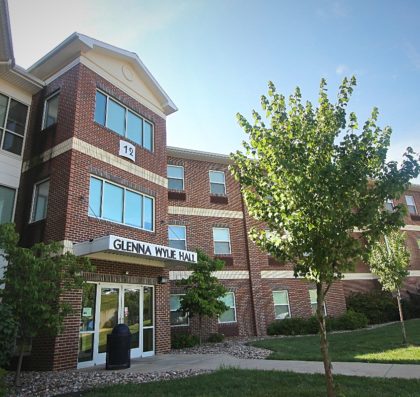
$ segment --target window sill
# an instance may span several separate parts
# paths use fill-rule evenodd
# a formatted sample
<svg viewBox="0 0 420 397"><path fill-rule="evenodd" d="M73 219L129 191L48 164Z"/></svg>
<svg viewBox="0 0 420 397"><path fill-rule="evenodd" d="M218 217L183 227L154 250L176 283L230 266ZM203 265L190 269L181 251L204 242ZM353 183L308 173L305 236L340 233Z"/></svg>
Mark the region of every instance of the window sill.
<svg viewBox="0 0 420 397"><path fill-rule="evenodd" d="M169 192L168 190L168 198L169 200L173 200L186 201L186 193L183 191L170 190Z"/></svg>

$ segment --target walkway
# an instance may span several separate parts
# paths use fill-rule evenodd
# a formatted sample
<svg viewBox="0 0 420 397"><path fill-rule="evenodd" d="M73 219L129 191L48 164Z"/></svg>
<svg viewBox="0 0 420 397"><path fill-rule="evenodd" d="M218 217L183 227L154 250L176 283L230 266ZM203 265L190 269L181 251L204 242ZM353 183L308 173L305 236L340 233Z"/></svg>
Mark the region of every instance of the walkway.
<svg viewBox="0 0 420 397"><path fill-rule="evenodd" d="M180 371L189 369L200 370L214 370L223 367L232 367L246 369L289 371L299 373L319 373L324 374L323 362L301 361L266 360L252 359L241 359L225 354L166 354L145 358L132 360L131 367L120 372L138 372L142 373L174 371ZM353 362L334 362L333 369L334 374L353 376L379 377L390 378L420 379L420 365L400 364L380 364ZM102 366L81 370L84 371L94 371L103 368Z"/></svg>

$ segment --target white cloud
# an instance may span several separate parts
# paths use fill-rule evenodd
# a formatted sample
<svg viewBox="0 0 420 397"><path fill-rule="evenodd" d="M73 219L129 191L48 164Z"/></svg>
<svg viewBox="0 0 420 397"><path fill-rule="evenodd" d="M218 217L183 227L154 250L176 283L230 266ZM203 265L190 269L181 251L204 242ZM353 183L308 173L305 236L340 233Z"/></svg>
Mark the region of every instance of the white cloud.
<svg viewBox="0 0 420 397"><path fill-rule="evenodd" d="M344 64L341 64L336 67L336 74L339 75L348 74L349 70L348 66Z"/></svg>

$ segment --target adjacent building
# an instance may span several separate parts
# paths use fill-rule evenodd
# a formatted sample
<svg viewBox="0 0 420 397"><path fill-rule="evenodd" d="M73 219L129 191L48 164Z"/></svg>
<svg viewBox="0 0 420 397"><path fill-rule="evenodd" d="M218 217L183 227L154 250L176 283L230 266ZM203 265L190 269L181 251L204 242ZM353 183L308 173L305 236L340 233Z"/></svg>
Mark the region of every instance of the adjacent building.
<svg viewBox="0 0 420 397"><path fill-rule="evenodd" d="M314 311L316 296L314 285L294 277L291 265L278 262L257 248L248 238L248 231L254 222L248 215L237 183L228 170L229 156L166 146L166 120L177 108L137 55L78 33L73 34L26 71L14 64L7 13L2 12L0 53L0 164L0 222L15 220L25 246L41 241L58 241L77 255L90 256L96 271L84 274L88 283L84 290L67 293L63 298L72 303L77 314L66 318L64 332L55 338L42 336L33 341L32 353L27 361L31 368L56 370L96 365L105 362L106 336L118 322L128 324L132 332L132 357L144 357L169 351L171 334L181 332L196 332L198 323L177 311L183 290L175 281L189 276L188 264L196 262L195 250L199 248L225 262L225 268L216 274L229 291L223 299L229 309L217 319L207 320L206 333L221 332L228 336L264 335L269 322L288 317L309 317ZM414 186L403 197L410 213L405 222L412 261L407 287L411 292L420 289L420 218L417 211L420 205L420 187ZM376 287L376 281L365 265L360 264L354 273L347 274L343 281L335 283L328 295L325 310L328 315L334 316L345 312L345 297L352 291L367 290ZM2 11L7 9L7 4L1 0Z"/></svg>

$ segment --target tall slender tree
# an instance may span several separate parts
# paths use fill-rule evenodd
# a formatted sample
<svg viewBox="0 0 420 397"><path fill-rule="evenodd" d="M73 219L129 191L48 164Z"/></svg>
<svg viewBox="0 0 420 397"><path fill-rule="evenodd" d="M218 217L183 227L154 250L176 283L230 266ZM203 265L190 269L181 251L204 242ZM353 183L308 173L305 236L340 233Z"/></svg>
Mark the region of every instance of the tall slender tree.
<svg viewBox="0 0 420 397"><path fill-rule="evenodd" d="M288 99L277 93L273 82L269 83L268 96L261 96L261 104L264 116L253 110L253 123L238 113L239 124L248 136L248 140L243 143L244 150L231 154L235 164L230 168L239 182L250 215L263 223L265 227L255 227L250 230L250 237L259 246L278 259L293 263L295 276L305 278L316 284L317 296L317 316L320 332L320 344L326 377L327 395L331 397L336 395L328 347L323 304L333 282L342 278L344 272L352 270L357 260L366 259L370 247L383 234L403 226L403 209L398 205L393 213L384 210L384 201L390 197L398 197L408 188L410 179L419 175L419 164L412 149L408 147L400 168L396 162L386 160L392 128L381 129L377 124L378 110L374 108L370 117L360 129L355 113L347 113L347 106L356 83L355 77L344 79L339 89L337 100L333 103L328 99L326 81L321 79L318 107L309 102L303 103L299 87Z"/></svg>

